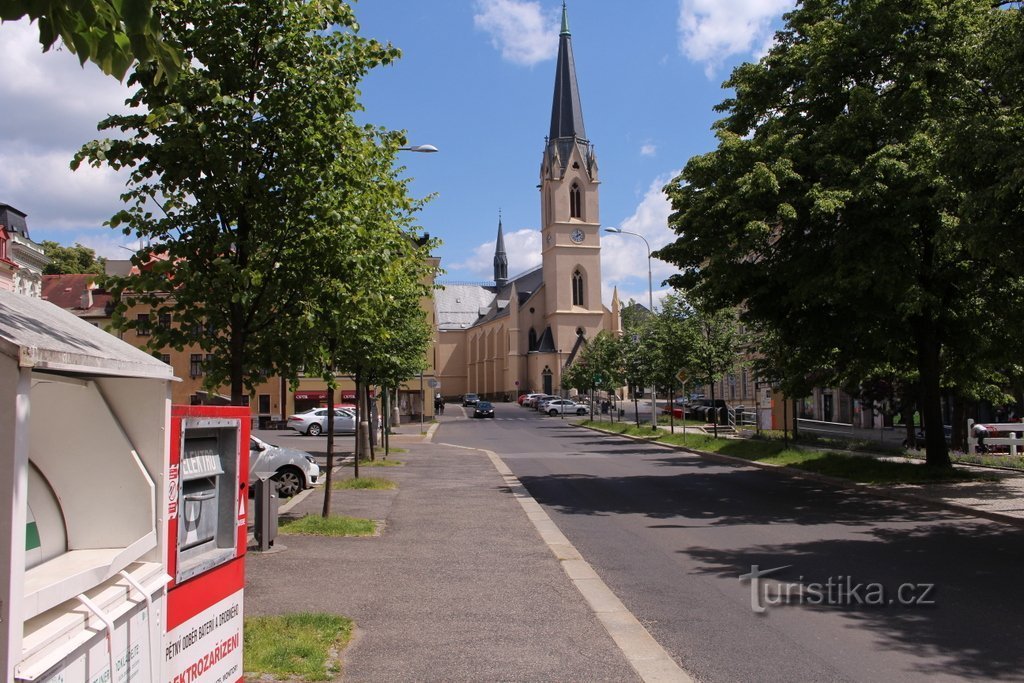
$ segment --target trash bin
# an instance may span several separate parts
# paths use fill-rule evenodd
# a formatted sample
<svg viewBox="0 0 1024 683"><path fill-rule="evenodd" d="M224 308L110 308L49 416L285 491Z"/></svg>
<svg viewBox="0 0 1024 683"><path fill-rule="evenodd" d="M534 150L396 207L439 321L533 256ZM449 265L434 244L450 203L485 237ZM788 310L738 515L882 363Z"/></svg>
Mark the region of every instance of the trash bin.
<svg viewBox="0 0 1024 683"><path fill-rule="evenodd" d="M258 429L262 430L266 430L270 429L271 421L271 417L268 415L260 415L258 418Z"/></svg>

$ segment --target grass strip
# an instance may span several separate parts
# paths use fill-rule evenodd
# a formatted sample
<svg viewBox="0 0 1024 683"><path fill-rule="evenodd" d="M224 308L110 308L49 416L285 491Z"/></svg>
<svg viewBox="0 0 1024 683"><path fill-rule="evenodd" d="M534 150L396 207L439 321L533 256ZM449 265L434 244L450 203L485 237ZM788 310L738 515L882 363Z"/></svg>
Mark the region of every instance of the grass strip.
<svg viewBox="0 0 1024 683"><path fill-rule="evenodd" d="M332 516L325 518L318 515L308 515L301 518L282 523L279 528L279 533L288 534L324 536L370 536L376 533L376 524L373 520L343 516Z"/></svg>
<svg viewBox="0 0 1024 683"><path fill-rule="evenodd" d="M338 480L332 483L332 489L337 490L350 490L354 489L367 490L389 490L397 488L397 484L394 481L377 477L361 477Z"/></svg>
<svg viewBox="0 0 1024 683"><path fill-rule="evenodd" d="M403 461L378 459L379 460L360 460L359 463L360 467L393 467L402 466L405 464ZM345 463L345 467L353 467L353 463Z"/></svg>
<svg viewBox="0 0 1024 683"><path fill-rule="evenodd" d="M673 435L663 431L661 436L652 437L650 427L637 430L634 424L622 427L618 422L609 427L609 423L588 423L593 426L622 434L643 436L664 443L774 465L791 467L805 471L867 484L919 484L975 480L985 476L952 468L932 468L922 464L878 459L873 457L788 447L781 441L770 439L726 439L698 433L689 433L684 437L680 431Z"/></svg>
<svg viewBox="0 0 1024 683"><path fill-rule="evenodd" d="M269 675L279 679L313 681L330 681L340 674L337 654L348 642L352 633L353 621L345 617L326 614L301 613L281 616L246 617L244 621L244 641L243 666L247 681Z"/></svg>

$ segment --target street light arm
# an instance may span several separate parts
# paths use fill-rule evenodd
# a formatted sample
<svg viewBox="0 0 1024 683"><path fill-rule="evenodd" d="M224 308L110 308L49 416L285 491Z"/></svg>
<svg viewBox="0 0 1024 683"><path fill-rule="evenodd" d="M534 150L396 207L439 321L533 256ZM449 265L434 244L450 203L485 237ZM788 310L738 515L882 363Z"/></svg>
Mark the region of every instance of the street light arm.
<svg viewBox="0 0 1024 683"><path fill-rule="evenodd" d="M409 151L423 153L434 153L439 151L436 146L429 144L425 144L423 145L417 145L401 147L398 148L399 151Z"/></svg>

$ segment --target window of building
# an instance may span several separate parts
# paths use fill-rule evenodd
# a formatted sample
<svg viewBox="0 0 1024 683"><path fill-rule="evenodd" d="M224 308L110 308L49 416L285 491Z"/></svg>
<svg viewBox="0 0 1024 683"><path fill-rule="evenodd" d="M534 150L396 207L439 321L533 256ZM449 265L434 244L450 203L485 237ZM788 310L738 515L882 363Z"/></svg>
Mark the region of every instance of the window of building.
<svg viewBox="0 0 1024 683"><path fill-rule="evenodd" d="M159 356L160 361L168 365L172 364L171 363L171 359L170 354L162 353Z"/></svg>
<svg viewBox="0 0 1024 683"><path fill-rule="evenodd" d="M570 218L582 218L581 201L581 192L578 184L573 183L570 189Z"/></svg>
<svg viewBox="0 0 1024 683"><path fill-rule="evenodd" d="M572 305L584 306L584 281L582 273L577 268L572 275Z"/></svg>
<svg viewBox="0 0 1024 683"><path fill-rule="evenodd" d="M198 377L203 375L203 354L190 354L190 377Z"/></svg>
<svg viewBox="0 0 1024 683"><path fill-rule="evenodd" d="M136 319L136 330L137 336L150 336L151 332L151 324L149 314L142 313L144 314L137 314Z"/></svg>
<svg viewBox="0 0 1024 683"><path fill-rule="evenodd" d="M260 394L258 397L258 412L261 414L269 414L271 411L271 396L268 394Z"/></svg>
<svg viewBox="0 0 1024 683"><path fill-rule="evenodd" d="M528 335L528 351L536 351L538 343L536 329L530 328Z"/></svg>
<svg viewBox="0 0 1024 683"><path fill-rule="evenodd" d="M171 327L172 317L170 313L160 313L158 319L159 327L165 330L169 329Z"/></svg>

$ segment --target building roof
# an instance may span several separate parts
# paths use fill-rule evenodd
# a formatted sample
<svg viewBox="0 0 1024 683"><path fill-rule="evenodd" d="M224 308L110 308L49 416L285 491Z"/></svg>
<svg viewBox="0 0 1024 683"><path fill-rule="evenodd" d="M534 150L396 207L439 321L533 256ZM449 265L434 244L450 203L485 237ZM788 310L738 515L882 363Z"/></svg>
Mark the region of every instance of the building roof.
<svg viewBox="0 0 1024 683"><path fill-rule="evenodd" d="M57 274L43 276L41 297L50 302L81 317L109 317L108 307L112 304L112 297L104 290L95 286L95 281L99 276L92 274Z"/></svg>
<svg viewBox="0 0 1024 683"><path fill-rule="evenodd" d="M40 370L76 374L149 378L173 380L173 368L135 347L44 300L11 292L0 291L0 354L14 359L20 367L34 368Z"/></svg>
<svg viewBox="0 0 1024 683"><path fill-rule="evenodd" d="M19 234L27 238L29 237L26 219L27 214L5 203L0 203L0 224L6 227L11 234Z"/></svg>
<svg viewBox="0 0 1024 683"><path fill-rule="evenodd" d="M509 280L500 289L492 285L468 283L442 283L443 289L435 290L434 297L437 326L439 330L446 331L465 329L508 315L508 310L513 284L517 290L519 303L523 302L543 283L542 266L537 266Z"/></svg>
<svg viewBox="0 0 1024 683"><path fill-rule="evenodd" d="M568 28L567 9L563 3L562 14L562 28L559 39L559 44L549 137L550 141L566 138L587 141L583 120L571 42L571 35Z"/></svg>

